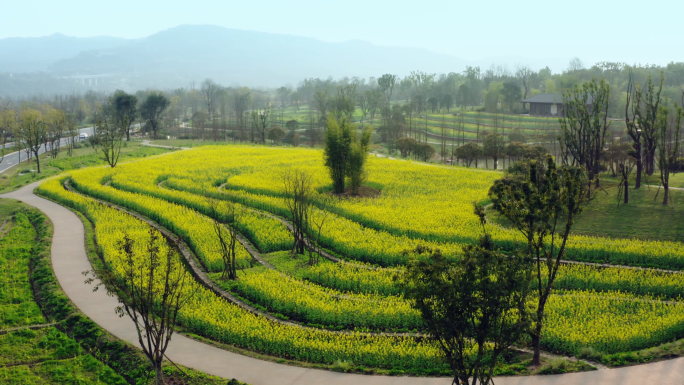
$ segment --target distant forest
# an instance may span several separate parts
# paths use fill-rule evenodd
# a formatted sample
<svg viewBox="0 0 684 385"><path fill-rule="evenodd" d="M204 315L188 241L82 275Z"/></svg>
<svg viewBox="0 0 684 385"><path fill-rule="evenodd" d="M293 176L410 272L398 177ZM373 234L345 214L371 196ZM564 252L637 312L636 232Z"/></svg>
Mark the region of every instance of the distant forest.
<svg viewBox="0 0 684 385"><path fill-rule="evenodd" d="M415 71L405 77L393 76L391 84L378 85L379 76L366 79L357 77L336 79L306 78L296 86L288 85L271 89L216 85L213 107L223 115L254 109L309 106L320 112L329 108L339 90L347 88L353 95L359 108L379 108L381 97L389 97L392 102L409 103L416 112L450 110L455 108L479 109L486 112L526 113L520 100L542 93L560 93L586 81L603 78L611 85L609 117L623 118L630 71L637 83L644 85L650 75L657 85L662 75L664 81L662 97L684 105L684 63L671 63L665 66L632 66L621 63L602 62L585 69L579 59L573 59L565 71L555 74L547 67L536 72L525 66L511 68L505 65L492 66L487 69L467 67L465 71L440 74ZM0 95L33 95L29 97L4 97L5 104L13 100L16 105L25 102L44 103L68 95L79 100L78 106L81 123L91 122L98 105L102 105L111 92L87 90L87 86L56 78L44 73L11 75L0 73ZM200 111L208 112L202 90L198 83L192 82L186 87L162 90L173 102L169 111L179 119L188 118ZM150 90L140 90L136 94L141 101Z"/></svg>

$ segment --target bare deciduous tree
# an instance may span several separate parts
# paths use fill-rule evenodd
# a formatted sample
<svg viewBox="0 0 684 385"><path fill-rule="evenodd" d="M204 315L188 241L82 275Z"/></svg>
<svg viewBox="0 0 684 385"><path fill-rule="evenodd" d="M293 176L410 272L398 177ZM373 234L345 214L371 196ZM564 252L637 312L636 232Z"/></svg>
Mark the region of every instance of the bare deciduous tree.
<svg viewBox="0 0 684 385"><path fill-rule="evenodd" d="M15 132L16 126L16 118L15 114L13 110L8 108L0 112L0 140L2 144L2 155L0 158L0 164L4 159L7 142L7 136Z"/></svg>
<svg viewBox="0 0 684 385"><path fill-rule="evenodd" d="M129 235L125 233L121 245L121 258L117 263L119 268L115 269L104 267L92 271L93 277L87 279L86 283L94 283L98 278L94 291L104 284L108 294L118 297L120 305L115 310L119 317L129 316L135 324L139 345L155 370L156 385L164 384L162 366L165 354L174 332L174 327L179 313L193 295L191 281L186 279L187 271L176 252L166 249L162 235L150 228L148 241L142 247L138 247ZM83 272L86 276L92 272Z"/></svg>
<svg viewBox="0 0 684 385"><path fill-rule="evenodd" d="M641 180L643 172L642 130L638 125L637 118L642 96L642 92L639 87L634 81L633 74L630 69L629 76L628 87L626 97L625 114L625 118L627 133L633 141L633 150L629 155L635 159L636 171L636 178L634 188L639 189L641 185ZM628 194L624 198L628 200Z"/></svg>
<svg viewBox="0 0 684 385"><path fill-rule="evenodd" d="M595 79L590 82L575 86L572 91L566 91L564 98L566 116L560 119L563 133L561 139L568 154L571 158L573 165L584 167L589 177L589 184L594 180L597 188L599 184L599 166L605 144L606 137L610 123L607 119L607 115L610 95L610 87L604 79L597 81ZM592 191L587 188L587 195Z"/></svg>
<svg viewBox="0 0 684 385"><path fill-rule="evenodd" d="M312 177L307 173L303 171L294 169L288 169L283 176L285 203L288 210L293 226L293 230L294 242L292 252L293 256L297 254L304 254L306 245L306 240L311 203L313 195Z"/></svg>
<svg viewBox="0 0 684 385"><path fill-rule="evenodd" d="M96 123L94 135L92 139L92 143L95 150L101 152L104 160L113 168L118 163L124 138L128 124L127 120L110 122L105 118Z"/></svg>
<svg viewBox="0 0 684 385"><path fill-rule="evenodd" d="M649 175L653 175L655 168L655 158L657 150L657 140L658 132L656 125L659 109L661 102L661 94L664 82L664 76L661 71L661 77L657 91L650 75L649 75L646 88L643 92L643 95L636 111L636 121L642 133L642 144L644 152L643 157L644 163L644 171Z"/></svg>
<svg viewBox="0 0 684 385"><path fill-rule="evenodd" d="M224 267L221 279L229 279L233 280L237 279L237 272L238 268L235 249L237 244L239 231L238 228L241 212L239 208L232 202L223 201L203 194L206 198L209 209L209 217L212 218L214 232L219 242L220 248L220 252L224 265ZM219 220L223 219L225 225Z"/></svg>
<svg viewBox="0 0 684 385"><path fill-rule="evenodd" d="M41 147L46 140L48 133L48 126L43 122L41 112L31 109L27 109L22 112L17 130L18 139L24 144L28 155L32 154L35 156L37 167L37 172L41 174L39 152Z"/></svg>
<svg viewBox="0 0 684 385"><path fill-rule="evenodd" d="M534 72L527 66L517 66L515 74L516 78L520 81L522 85L524 90L523 99L526 99L530 91L531 85L531 78Z"/></svg>
<svg viewBox="0 0 684 385"><path fill-rule="evenodd" d="M327 115L327 111L330 103L330 99L326 90L320 90L315 93L313 97L316 103L318 110L320 114L320 119L324 119Z"/></svg>
<svg viewBox="0 0 684 385"><path fill-rule="evenodd" d="M253 139L254 141L258 137L259 143L264 144L266 143L266 137L268 130L268 124L269 120L270 110L263 109L265 110L256 110L252 112L252 122L254 130L256 130L256 135L252 134Z"/></svg>
<svg viewBox="0 0 684 385"><path fill-rule="evenodd" d="M667 205L669 197L669 180L671 169L677 161L676 157L679 153L681 131L682 127L682 121L684 114L683 108L675 105L675 117L671 120L669 107L662 105L659 108L656 124L656 131L657 135L656 140L658 152L658 166L660 173L660 177L664 192L663 205Z"/></svg>
<svg viewBox="0 0 684 385"><path fill-rule="evenodd" d="M330 201L328 197L320 200L315 208L313 204L309 206L309 213L307 214L310 223L307 227L310 233L309 239L315 239L316 243L309 248L309 264L314 265L319 264L321 252L321 239L322 231L330 215Z"/></svg>

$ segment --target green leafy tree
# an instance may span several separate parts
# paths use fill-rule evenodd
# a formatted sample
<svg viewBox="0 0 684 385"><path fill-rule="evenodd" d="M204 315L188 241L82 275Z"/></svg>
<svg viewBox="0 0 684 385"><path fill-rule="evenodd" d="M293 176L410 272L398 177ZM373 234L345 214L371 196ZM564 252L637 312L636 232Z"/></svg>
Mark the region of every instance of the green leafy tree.
<svg viewBox="0 0 684 385"><path fill-rule="evenodd" d="M384 106L389 106L397 79L397 75L388 74L384 74L377 80L378 86L384 98Z"/></svg>
<svg viewBox="0 0 684 385"><path fill-rule="evenodd" d="M527 137L523 134L522 134L520 129L518 128L514 128L509 135L509 140L512 142L519 142L523 144L527 143Z"/></svg>
<svg viewBox="0 0 684 385"><path fill-rule="evenodd" d="M324 154L325 164L329 171L333 184L333 191L338 194L344 193L345 189L345 177L347 173L347 165L349 160L354 133L352 130L353 125L346 119L342 119L339 123L333 119L329 119L327 129L325 133L325 145Z"/></svg>
<svg viewBox="0 0 684 385"><path fill-rule="evenodd" d="M472 104L473 102L472 103L473 98L471 94L471 91L467 84L464 83L459 86L458 90L457 99L457 103L461 106L467 106Z"/></svg>
<svg viewBox="0 0 684 385"><path fill-rule="evenodd" d="M584 171L580 167L564 166L558 169L553 156L547 156L545 163L541 164L535 160L528 161L525 166L518 168L524 172L517 174L509 174L503 179L497 180L489 190L489 196L495 209L511 222L514 228L524 236L527 242L524 254L534 261L536 273L534 288L536 295L536 309L531 316L531 325L529 332L534 350L533 365L540 365L540 343L542 335L545 313L545 307L551 294L561 261L565 255L567 241L576 218L582 211L582 205L586 198L586 180Z"/></svg>
<svg viewBox="0 0 684 385"><path fill-rule="evenodd" d="M526 155L527 145L518 141L512 141L505 146L504 152L509 158L509 164L511 160L518 161Z"/></svg>
<svg viewBox="0 0 684 385"><path fill-rule="evenodd" d="M418 143L414 138L408 137L403 137L398 139L396 145L399 150L402 157L406 157L411 156L415 148Z"/></svg>
<svg viewBox="0 0 684 385"><path fill-rule="evenodd" d="M276 91L276 93L281 102L281 107L285 107L287 102L289 98L293 91L289 88L284 86L279 88Z"/></svg>
<svg viewBox="0 0 684 385"><path fill-rule="evenodd" d="M478 157L482 156L482 150L478 143L470 142L460 146L456 150L456 154L457 158L461 160L469 168L474 160L475 161Z"/></svg>
<svg viewBox="0 0 684 385"><path fill-rule="evenodd" d="M318 90L314 95L314 99L316 103L317 108L320 114L321 119L327 118L327 112L331 101L327 91L325 90Z"/></svg>
<svg viewBox="0 0 684 385"><path fill-rule="evenodd" d="M357 87L356 83L351 83L344 86L338 86L336 96L331 101L332 112L337 120L340 120L344 115L350 122L353 118L353 115L356 109L357 95L356 89Z"/></svg>
<svg viewBox="0 0 684 385"><path fill-rule="evenodd" d="M146 120L153 133L152 138L157 139L158 130L159 130L163 113L170 106L170 100L165 95L160 92L152 92L142 103L140 109L140 114L142 118Z"/></svg>
<svg viewBox="0 0 684 385"><path fill-rule="evenodd" d="M286 127L289 131L293 132L297 130L299 127L299 122L296 120L293 119L286 122Z"/></svg>
<svg viewBox="0 0 684 385"><path fill-rule="evenodd" d="M274 143L278 143L286 134L284 130L283 130L281 126L276 126L269 130L268 137L268 139L272 141Z"/></svg>
<svg viewBox="0 0 684 385"><path fill-rule="evenodd" d="M113 111L114 119L123 122L128 122L125 128L126 140L130 142L130 129L132 124L136 121L138 114L138 99L135 95L129 94L121 90L118 90L111 96L110 101Z"/></svg>
<svg viewBox="0 0 684 385"><path fill-rule="evenodd" d="M501 353L511 345L520 341L528 327L525 307L530 285L531 272L529 260L523 256L506 256L494 247L486 231L478 246L472 245L464 247L462 257L456 260L447 260L440 251L427 249L428 257L413 259L408 265L403 278L407 298L421 314L429 334L435 339L452 371L455 384L493 384L493 372ZM485 224L483 207L477 207L476 212L480 216L483 229ZM416 249L415 253L422 253L424 249Z"/></svg>
<svg viewBox="0 0 684 385"><path fill-rule="evenodd" d="M361 111L361 120L362 126L364 121L368 115L370 111L370 107L369 98L371 92L372 91L368 90L363 93L359 93L357 96L357 102L356 102L359 107Z"/></svg>
<svg viewBox="0 0 684 385"><path fill-rule="evenodd" d="M498 169L498 162L499 158L503 156L505 148L505 143L503 135L495 133L490 133L485 136L483 144L483 155L486 157L492 157L494 165L494 169Z"/></svg>
<svg viewBox="0 0 684 385"><path fill-rule="evenodd" d="M491 82L485 96L484 105L486 112L494 113L498 111L499 100L503 86L503 84L499 82Z"/></svg>
<svg viewBox="0 0 684 385"><path fill-rule="evenodd" d="M382 96L382 92L378 89L373 89L375 90L367 91L366 96L368 100L368 104L369 112L371 116L371 126L374 122L374 118L380 107L381 103Z"/></svg>
<svg viewBox="0 0 684 385"><path fill-rule="evenodd" d="M428 99L427 101L430 106L431 110L433 113L439 108L439 99L435 96L433 96L429 98Z"/></svg>
<svg viewBox="0 0 684 385"><path fill-rule="evenodd" d="M501 96L503 97L503 101L507 104L509 112L513 112L516 108L515 107L517 103L519 103L522 98L521 90L518 84L514 82L508 81L510 82L504 82L501 91Z"/></svg>
<svg viewBox="0 0 684 385"><path fill-rule="evenodd" d="M353 195L358 195L360 187L366 179L366 173L365 166L369 149L370 142L372 135L373 129L372 127L368 127L363 130L360 138L356 139L356 135L352 136L355 138L352 142L347 167L347 176L349 177L350 187Z"/></svg>
<svg viewBox="0 0 684 385"><path fill-rule="evenodd" d="M452 94L443 94L440 99L440 103L443 107L447 109L448 114L450 109L453 105L454 101Z"/></svg>
<svg viewBox="0 0 684 385"><path fill-rule="evenodd" d="M414 154L415 158L421 161L425 162L429 162L430 160L435 155L436 151L434 147L428 143L420 142L415 146L414 150Z"/></svg>
<svg viewBox="0 0 684 385"><path fill-rule="evenodd" d="M333 191L338 194L345 193L345 177L349 176L353 193L357 195L359 186L360 187L365 177L365 163L370 144L373 128L369 127L365 128L360 139L357 134L357 127L353 124L344 116L340 121L330 118L328 121L328 125L325 135L325 143L324 156L325 164L329 171L333 184Z"/></svg>

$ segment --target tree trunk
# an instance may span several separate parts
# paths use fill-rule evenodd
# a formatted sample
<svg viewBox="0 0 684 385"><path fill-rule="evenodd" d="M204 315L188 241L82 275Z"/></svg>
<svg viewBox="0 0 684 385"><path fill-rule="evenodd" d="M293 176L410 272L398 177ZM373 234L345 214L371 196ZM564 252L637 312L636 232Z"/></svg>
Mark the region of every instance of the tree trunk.
<svg viewBox="0 0 684 385"><path fill-rule="evenodd" d="M624 181L624 204L628 204L629 198L629 188L628 181L626 178Z"/></svg>
<svg viewBox="0 0 684 385"><path fill-rule="evenodd" d="M669 192L669 187L668 183L664 183L663 185L664 189L664 196L663 205L667 205L668 204Z"/></svg>
<svg viewBox="0 0 684 385"><path fill-rule="evenodd" d="M35 152L36 163L37 165L37 173L41 173L40 167L39 150Z"/></svg>
<svg viewBox="0 0 684 385"><path fill-rule="evenodd" d="M639 156L636 160L636 179L634 188L639 189L641 185L641 178L643 170L643 161L641 153L641 146L640 143L638 147L636 150L639 155Z"/></svg>
<svg viewBox="0 0 684 385"><path fill-rule="evenodd" d="M533 348L533 356L532 363L530 363L534 366L538 366L541 365L540 356L540 339L539 335L531 335L532 342Z"/></svg>
<svg viewBox="0 0 684 385"><path fill-rule="evenodd" d="M595 187L597 190L600 186L600 179L599 177L600 173L599 169L599 165L598 160L594 165L594 173L593 173L596 179L595 183ZM599 159L600 157L599 153L598 155L597 153L596 159Z"/></svg>
<svg viewBox="0 0 684 385"><path fill-rule="evenodd" d="M164 383L163 376L163 372L161 367L161 363L157 364L159 365L155 365L155 381L156 385L163 385Z"/></svg>
<svg viewBox="0 0 684 385"><path fill-rule="evenodd" d="M654 154L648 154L646 158L646 172L649 176L653 175L655 167L655 158Z"/></svg>

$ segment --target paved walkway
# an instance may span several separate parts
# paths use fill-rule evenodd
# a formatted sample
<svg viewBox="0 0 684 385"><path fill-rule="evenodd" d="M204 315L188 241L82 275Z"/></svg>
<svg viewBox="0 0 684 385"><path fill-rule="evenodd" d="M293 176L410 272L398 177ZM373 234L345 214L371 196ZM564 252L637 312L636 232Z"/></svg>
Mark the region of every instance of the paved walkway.
<svg viewBox="0 0 684 385"><path fill-rule="evenodd" d="M103 289L93 293L92 286L84 284L83 271L91 269L84 246L84 230L80 219L69 210L57 204L34 195L33 190L39 182L35 182L11 193L5 194L0 197L17 199L37 208L46 214L55 225L51 253L54 271L63 290L80 310L94 321L117 337L137 345L137 338L133 324L127 317L120 318L113 312L118 303L116 299L107 296ZM450 385L452 380L444 378L426 378L371 376L302 368L263 361L230 352L175 334L166 354L176 363L225 378L235 378L253 385L325 384L336 385L362 384L367 385L411 384L424 385ZM549 376L511 377L497 378L496 385L545 385L606 384L634 385L651 384L684 384L684 357L656 363L617 369Z"/></svg>

